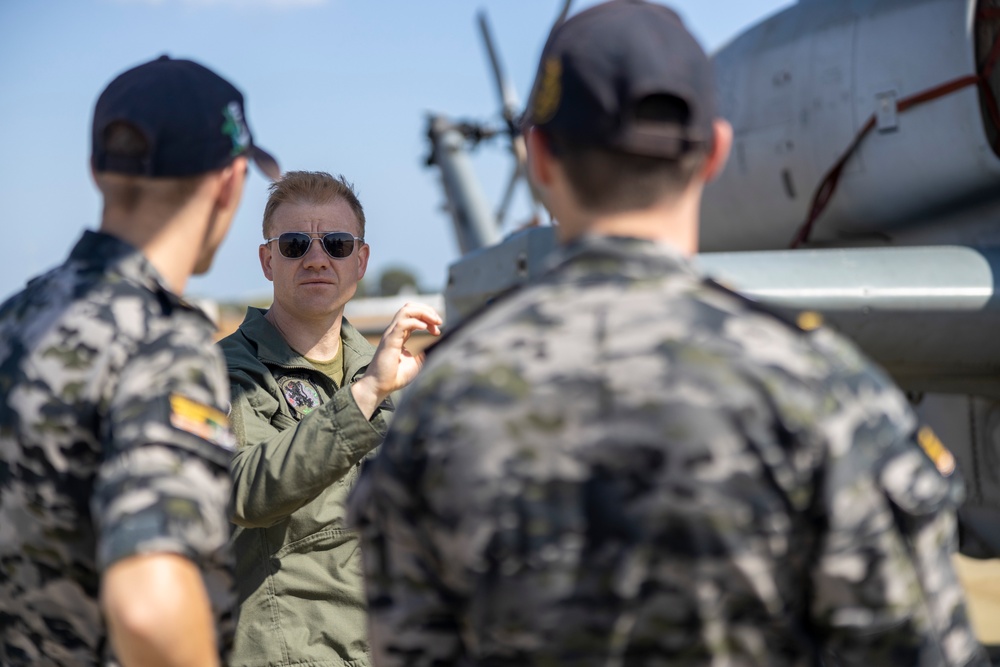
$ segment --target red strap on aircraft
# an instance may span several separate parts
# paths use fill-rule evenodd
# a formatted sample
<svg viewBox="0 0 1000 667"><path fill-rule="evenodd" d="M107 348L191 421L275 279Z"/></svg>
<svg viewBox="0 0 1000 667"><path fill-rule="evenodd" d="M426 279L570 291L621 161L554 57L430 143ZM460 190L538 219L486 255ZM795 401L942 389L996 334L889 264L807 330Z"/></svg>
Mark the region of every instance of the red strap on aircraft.
<svg viewBox="0 0 1000 667"><path fill-rule="evenodd" d="M844 168L863 140L877 124L876 115L871 115L846 150L821 181L813 197L807 219L799 228L789 247L795 249L807 242L816 221L828 205L837 187ZM943 97L970 86L978 84L984 79L979 75L968 75L905 98L897 102L897 111L901 113L927 102ZM994 107L997 101L993 99Z"/></svg>
<svg viewBox="0 0 1000 667"><path fill-rule="evenodd" d="M1000 105L994 92L990 85L990 79L1000 59L1000 33L998 33L992 46L989 56L979 68L979 74L960 78L903 99L897 103L897 112L901 113L927 102L948 95L972 85L978 85L994 127L1000 131ZM845 152L821 181L812 199L807 219L799 228L790 245L793 250L808 241L815 223L827 206L835 191L846 163L855 152L863 139L876 125L876 117L874 113L865 123ZM982 7L977 12L976 18L980 21L1000 21L1000 7Z"/></svg>

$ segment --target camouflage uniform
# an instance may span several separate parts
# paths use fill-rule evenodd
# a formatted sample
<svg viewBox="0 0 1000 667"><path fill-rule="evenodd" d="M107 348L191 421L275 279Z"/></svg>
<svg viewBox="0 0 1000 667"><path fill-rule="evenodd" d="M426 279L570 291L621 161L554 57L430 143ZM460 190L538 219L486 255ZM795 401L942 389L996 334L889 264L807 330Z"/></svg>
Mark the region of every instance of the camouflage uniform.
<svg viewBox="0 0 1000 667"><path fill-rule="evenodd" d="M145 553L174 553L189 558L201 568L217 617L221 652L224 656L232 637L232 579L227 542L231 531L225 512L231 486L227 472L233 442L224 418L229 389L220 355L212 347L213 326L206 316L169 291L151 264L135 249L111 236L87 231L63 265L36 279L0 309L0 665L115 665L98 601L101 573L120 559Z"/></svg>
<svg viewBox="0 0 1000 667"><path fill-rule="evenodd" d="M987 665L969 626L962 595L949 559L954 540L954 511L963 487L931 432L920 435L942 471L915 441L918 427L904 397L845 341L822 328L809 332L696 275L682 258L648 241L590 238L566 250L557 267L532 287L508 298L448 337L403 400L381 453L365 470L350 506L362 540L377 665L697 665L781 667L795 665L962 665Z"/></svg>

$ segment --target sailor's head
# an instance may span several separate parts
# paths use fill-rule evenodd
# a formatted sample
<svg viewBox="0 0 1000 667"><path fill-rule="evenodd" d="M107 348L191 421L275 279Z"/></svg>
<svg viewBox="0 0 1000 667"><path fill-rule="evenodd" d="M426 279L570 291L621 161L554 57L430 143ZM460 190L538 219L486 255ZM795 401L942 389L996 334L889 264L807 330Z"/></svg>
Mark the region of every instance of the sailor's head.
<svg viewBox="0 0 1000 667"><path fill-rule="evenodd" d="M573 190L584 206L601 210L621 210L644 207L663 196L665 184L679 192L704 171L706 164L728 127L716 117L715 83L710 59L676 13L664 5L638 0L612 0L578 13L554 28L544 48L522 125L529 134L529 154L538 152L540 146L564 168ZM537 184L539 174L533 167L532 175ZM722 138L728 152L728 136Z"/></svg>

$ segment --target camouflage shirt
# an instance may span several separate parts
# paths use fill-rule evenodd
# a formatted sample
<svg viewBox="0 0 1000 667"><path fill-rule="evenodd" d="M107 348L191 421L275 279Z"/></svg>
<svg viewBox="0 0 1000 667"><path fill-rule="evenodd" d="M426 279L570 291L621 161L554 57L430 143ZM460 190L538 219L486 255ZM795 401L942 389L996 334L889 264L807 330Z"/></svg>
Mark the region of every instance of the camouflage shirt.
<svg viewBox="0 0 1000 667"><path fill-rule="evenodd" d="M364 472L350 507L361 532L377 665L698 665L779 667L805 665L988 665L970 629L959 584L950 561L954 538L954 509L963 492L946 448L918 426L904 396L843 339L806 321L803 329L700 277L667 248L633 239L593 238L565 250L559 265L533 286L498 303L443 341L404 398L381 453Z"/></svg>
<svg viewBox="0 0 1000 667"><path fill-rule="evenodd" d="M146 553L176 553L191 559L202 569L219 624L220 651L231 641L232 576L227 541L231 530L225 512L231 488L227 469L232 444L225 417L229 386L220 354L212 346L213 325L203 314L169 291L151 264L134 248L110 236L87 231L63 265L30 282L26 289L0 306L0 665L115 665L98 602L100 573L121 558Z"/></svg>

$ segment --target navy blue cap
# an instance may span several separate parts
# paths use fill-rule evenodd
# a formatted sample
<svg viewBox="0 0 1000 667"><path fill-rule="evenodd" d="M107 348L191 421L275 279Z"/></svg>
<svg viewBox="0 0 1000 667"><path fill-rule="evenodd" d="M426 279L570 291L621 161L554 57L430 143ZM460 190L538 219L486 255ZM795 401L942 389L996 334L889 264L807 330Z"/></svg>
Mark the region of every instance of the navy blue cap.
<svg viewBox="0 0 1000 667"><path fill-rule="evenodd" d="M270 154L255 145L246 120L243 95L230 83L204 66L189 60L172 59L165 55L126 71L115 78L100 95L94 110L91 160L95 172L109 172L149 177L188 177L224 168L242 154L252 159L263 173L272 180L279 180L281 173L278 164ZM138 150L122 151L107 145L108 131L119 123L123 123L137 130L143 141Z"/></svg>
<svg viewBox="0 0 1000 667"><path fill-rule="evenodd" d="M607 148L633 154L674 159L693 149L711 145L716 111L714 78L709 58L675 12L664 5L639 0L612 0L579 13L553 29L544 48L535 81L523 121L525 125L534 125L551 135L580 145ZM669 100L675 110L668 121L639 111L656 100Z"/></svg>

